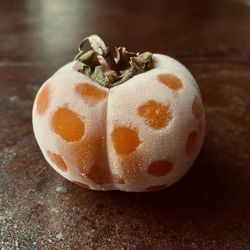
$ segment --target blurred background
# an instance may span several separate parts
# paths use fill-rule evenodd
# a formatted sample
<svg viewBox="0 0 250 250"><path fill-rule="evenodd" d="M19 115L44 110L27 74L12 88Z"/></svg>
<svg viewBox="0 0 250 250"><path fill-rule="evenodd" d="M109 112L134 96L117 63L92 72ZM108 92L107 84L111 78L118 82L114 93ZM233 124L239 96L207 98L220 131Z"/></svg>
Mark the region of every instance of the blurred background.
<svg viewBox="0 0 250 250"><path fill-rule="evenodd" d="M0 0L0 188L0 249L234 249L250 249L250 148L250 97L250 0L177 0L173 1L159 0L119 0L39 0ZM46 164L34 139L31 122L31 111L35 94L43 82L57 69L74 58L80 41L87 36L95 33L101 36L109 47L124 46L131 51L147 51L166 54L179 60L189 68L199 84L206 108L207 120L207 133L204 145L198 158L191 170L180 182L164 191L144 194L131 194L119 192L96 192L84 190L60 177Z"/></svg>
<svg viewBox="0 0 250 250"><path fill-rule="evenodd" d="M7 1L3 0L0 4L1 12L1 61L5 62L16 61L20 62L51 63L60 65L72 59L81 40L88 35L98 33L110 46L123 45L128 47L133 51L148 51L164 53L184 61L245 61L249 60L249 9L250 4L247 0L243 1L237 0L217 1L209 0L201 1L197 0L187 1L183 0L171 1L158 0L154 2L145 0L134 1L130 0L124 1L106 0L100 1L90 0L70 2L66 0L20 1Z"/></svg>

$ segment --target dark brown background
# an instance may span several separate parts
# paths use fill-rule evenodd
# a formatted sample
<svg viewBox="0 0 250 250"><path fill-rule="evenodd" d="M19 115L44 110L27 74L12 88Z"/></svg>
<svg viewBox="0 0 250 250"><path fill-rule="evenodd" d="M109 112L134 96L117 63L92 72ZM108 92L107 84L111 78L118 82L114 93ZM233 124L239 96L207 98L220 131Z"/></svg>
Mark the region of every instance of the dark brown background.
<svg viewBox="0 0 250 250"><path fill-rule="evenodd" d="M1 0L0 5L0 133L0 247L7 249L234 249L250 249L250 115L250 0L210 0L142 1L134 0L124 1L108 0L68 1L64 0L22 1ZM177 184L164 191L149 193L98 192L85 190L67 181L54 172L43 159L33 136L31 122L31 110L34 97L40 85L59 67L72 59L75 54L79 42L83 37L96 32L102 36L111 47L115 45L124 45L133 50L160 52L176 58L185 64L192 72L199 83L206 107L207 117L207 136L199 157L189 173Z"/></svg>

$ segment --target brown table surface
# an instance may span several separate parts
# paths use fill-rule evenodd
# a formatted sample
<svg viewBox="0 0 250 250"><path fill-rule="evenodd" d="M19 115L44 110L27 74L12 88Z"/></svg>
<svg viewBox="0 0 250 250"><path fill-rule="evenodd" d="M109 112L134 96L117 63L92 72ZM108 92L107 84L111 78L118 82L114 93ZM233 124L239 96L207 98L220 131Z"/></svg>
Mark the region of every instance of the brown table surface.
<svg viewBox="0 0 250 250"><path fill-rule="evenodd" d="M140 0L114 1L81 0L7 1L2 0L0 4L0 162L0 249L208 249L250 249L250 73L250 0L208 0L144 1ZM185 64L191 71L199 83L206 107L207 121L207 132L205 142L199 157L187 175L175 185L163 191L151 193L100 192L82 189L59 176L45 161L34 138L31 123L31 111L34 97L41 84L59 67L72 59L75 54L79 41L86 36L93 33L100 34L112 48L115 45L124 45L135 51L147 50L166 54L176 58Z"/></svg>

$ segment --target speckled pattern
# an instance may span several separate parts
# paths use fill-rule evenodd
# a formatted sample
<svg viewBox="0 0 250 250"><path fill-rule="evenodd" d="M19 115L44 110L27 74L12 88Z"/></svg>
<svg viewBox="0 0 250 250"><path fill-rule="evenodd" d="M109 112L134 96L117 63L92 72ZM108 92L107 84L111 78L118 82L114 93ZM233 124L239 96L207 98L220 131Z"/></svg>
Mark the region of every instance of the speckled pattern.
<svg viewBox="0 0 250 250"><path fill-rule="evenodd" d="M44 83L40 89L35 99L33 109L33 130L39 146L48 163L60 174L71 181L80 183L94 190L118 190L134 192L154 191L169 187L185 175L197 157L204 139L205 127L205 117L199 89L191 73L181 64L172 58L158 54L154 54L154 69L142 74L133 77L125 83L110 89L101 87L86 76L72 69L74 62L64 66ZM95 93L90 95L89 89Z"/></svg>
<svg viewBox="0 0 250 250"><path fill-rule="evenodd" d="M56 5L60 0L53 1L17 1L15 5L10 1L0 1L0 30L1 34L0 45L0 224L0 249L157 249L217 249L248 250L250 246L250 148L250 115L250 84L250 39L249 34L250 8L248 2L238 0L206 1L159 1L158 5L141 7L142 1L110 1L110 6L104 5L103 1L77 1L73 4L63 0L64 5ZM85 190L59 176L44 160L33 135L31 120L31 113L34 97L42 82L64 63L71 60L77 43L82 37L92 33L99 33L111 47L121 42L132 50L157 50L178 59L188 67L199 83L204 102L206 106L207 128L205 142L199 157L187 175L174 186L162 191L152 193L96 192ZM61 13L57 23L51 20L55 13ZM158 40L159 32L167 34ZM127 29L131 36L123 34ZM55 47L59 40L64 42ZM142 24L148 28L142 29Z"/></svg>

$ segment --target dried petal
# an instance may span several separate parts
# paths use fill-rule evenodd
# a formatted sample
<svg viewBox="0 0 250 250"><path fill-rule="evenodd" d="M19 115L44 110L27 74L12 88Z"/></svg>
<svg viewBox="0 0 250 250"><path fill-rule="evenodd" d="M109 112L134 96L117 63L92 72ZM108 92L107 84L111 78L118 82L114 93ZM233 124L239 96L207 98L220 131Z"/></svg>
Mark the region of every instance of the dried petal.
<svg viewBox="0 0 250 250"><path fill-rule="evenodd" d="M91 67L79 61L75 61L77 62L73 65L73 69L74 69L79 72L89 77L91 76Z"/></svg>
<svg viewBox="0 0 250 250"><path fill-rule="evenodd" d="M80 56L79 55L78 61L79 61L85 64L91 66L89 67L93 68L98 65L99 65L99 61L96 53L94 50L91 50L85 53Z"/></svg>
<svg viewBox="0 0 250 250"><path fill-rule="evenodd" d="M129 62L131 57L135 57L137 54L132 52L128 52L125 47L119 47L117 48L116 46L115 51L116 49L116 55L115 60L117 65L120 70L124 70L130 66L130 64Z"/></svg>
<svg viewBox="0 0 250 250"><path fill-rule="evenodd" d="M111 70L107 67L103 66L96 66L94 71L92 75L91 76L92 79L97 82L102 86L108 87L106 86L108 86L116 80L118 76L117 76L116 72Z"/></svg>
<svg viewBox="0 0 250 250"><path fill-rule="evenodd" d="M92 35L87 38L89 41L91 46L99 55L103 55L103 56L107 55L108 51L109 51L107 46L105 44L103 40L97 35Z"/></svg>
<svg viewBox="0 0 250 250"><path fill-rule="evenodd" d="M136 63L141 69L146 70L149 65L153 62L152 55L153 54L149 52L145 52L141 54L140 54L136 57L133 58L133 61L136 62Z"/></svg>

